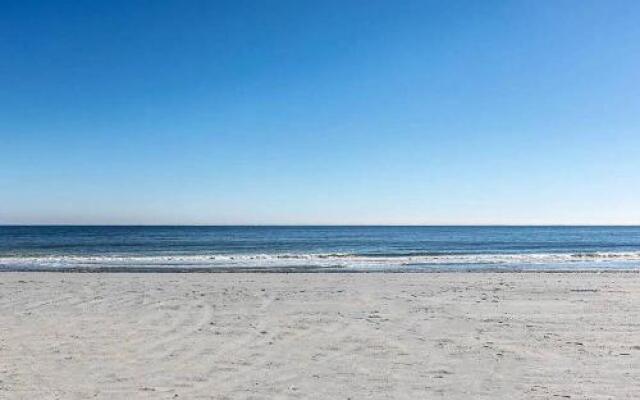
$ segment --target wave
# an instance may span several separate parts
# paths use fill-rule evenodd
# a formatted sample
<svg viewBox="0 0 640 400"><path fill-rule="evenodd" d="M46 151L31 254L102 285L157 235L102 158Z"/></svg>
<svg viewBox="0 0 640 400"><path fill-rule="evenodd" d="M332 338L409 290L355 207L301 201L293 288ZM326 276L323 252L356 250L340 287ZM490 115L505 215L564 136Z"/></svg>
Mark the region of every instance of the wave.
<svg viewBox="0 0 640 400"><path fill-rule="evenodd" d="M507 268L547 266L568 267L585 266L606 268L610 265L622 265L634 268L640 268L640 251L632 252L541 253L483 254L439 254L435 253L411 254L350 254L346 253L306 254L291 253L283 254L234 254L230 255L210 254L184 255L101 255L97 256L77 255L23 256L8 256L0 257L0 269L68 269L81 268L85 269L98 268L102 269L147 267L160 268L180 267L186 269L192 268L227 269L242 268L261 269L303 268L357 270L378 270L393 269L444 268L454 266L466 266L474 268L503 267Z"/></svg>

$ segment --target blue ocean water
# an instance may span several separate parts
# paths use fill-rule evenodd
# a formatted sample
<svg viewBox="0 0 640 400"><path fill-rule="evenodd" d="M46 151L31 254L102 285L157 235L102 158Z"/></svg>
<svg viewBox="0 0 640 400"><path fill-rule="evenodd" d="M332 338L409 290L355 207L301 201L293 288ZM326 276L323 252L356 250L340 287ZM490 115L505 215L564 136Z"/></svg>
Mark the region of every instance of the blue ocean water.
<svg viewBox="0 0 640 400"><path fill-rule="evenodd" d="M292 226L256 227L222 226L212 227L194 226L0 226L0 270L14 270L177 271L394 271L487 270L640 270L640 227L506 227L496 226L478 227L426 226L422 227L344 226Z"/></svg>

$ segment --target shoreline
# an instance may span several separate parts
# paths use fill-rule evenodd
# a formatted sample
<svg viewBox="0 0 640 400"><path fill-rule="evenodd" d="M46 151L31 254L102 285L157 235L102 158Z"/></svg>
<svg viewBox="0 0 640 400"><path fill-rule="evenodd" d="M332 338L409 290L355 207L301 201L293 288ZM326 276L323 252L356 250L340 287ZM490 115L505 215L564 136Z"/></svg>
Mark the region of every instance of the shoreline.
<svg viewBox="0 0 640 400"><path fill-rule="evenodd" d="M510 268L420 268L410 269L406 268L388 269L339 269L304 267L290 268L231 267L233 268L207 267L151 267L147 268L141 267L88 267L34 268L0 268L0 274L9 273L28 273L77 274L217 274L610 274L640 274L640 266L633 268L606 268L598 269L594 268L578 269L544 269L524 268L520 269Z"/></svg>

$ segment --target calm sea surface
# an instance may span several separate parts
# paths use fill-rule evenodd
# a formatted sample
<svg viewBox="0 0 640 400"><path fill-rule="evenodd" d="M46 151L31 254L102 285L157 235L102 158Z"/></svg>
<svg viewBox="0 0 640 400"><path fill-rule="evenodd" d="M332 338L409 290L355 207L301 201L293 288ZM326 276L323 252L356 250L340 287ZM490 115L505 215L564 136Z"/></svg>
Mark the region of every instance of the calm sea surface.
<svg viewBox="0 0 640 400"><path fill-rule="evenodd" d="M361 271L384 270L390 271L477 270L599 270L640 269L640 227L325 227L186 227L14 226L0 226L0 270L20 270L179 271L230 271L253 270L276 271Z"/></svg>

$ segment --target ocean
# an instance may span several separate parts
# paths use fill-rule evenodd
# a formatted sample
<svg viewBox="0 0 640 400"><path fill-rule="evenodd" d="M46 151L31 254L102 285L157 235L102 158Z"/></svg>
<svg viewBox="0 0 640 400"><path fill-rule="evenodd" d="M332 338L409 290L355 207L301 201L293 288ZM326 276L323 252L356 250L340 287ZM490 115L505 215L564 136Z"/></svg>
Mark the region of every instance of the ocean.
<svg viewBox="0 0 640 400"><path fill-rule="evenodd" d="M0 226L0 271L21 270L121 272L125 271L226 272L232 271L349 272L389 271L399 272L476 271L536 271L640 270L640 227L473 226L127 226Z"/></svg>

